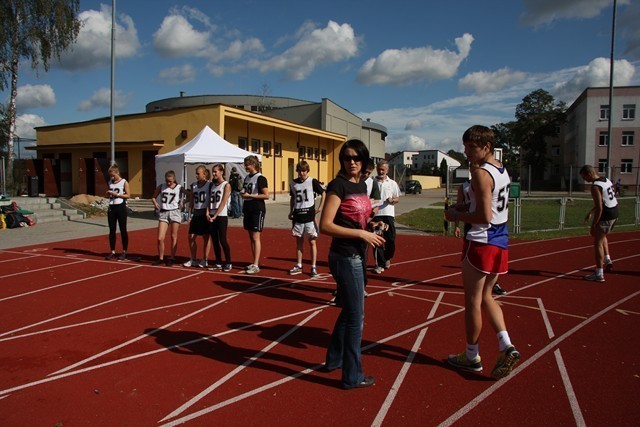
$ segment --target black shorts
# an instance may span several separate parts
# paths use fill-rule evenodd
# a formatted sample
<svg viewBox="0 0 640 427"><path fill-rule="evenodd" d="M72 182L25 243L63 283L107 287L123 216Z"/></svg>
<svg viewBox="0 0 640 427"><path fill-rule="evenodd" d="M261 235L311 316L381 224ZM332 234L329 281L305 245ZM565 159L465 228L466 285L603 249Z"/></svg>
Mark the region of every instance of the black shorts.
<svg viewBox="0 0 640 427"><path fill-rule="evenodd" d="M264 226L265 212L263 211L253 211L251 212L245 212L243 219L243 228L248 231L261 232Z"/></svg>
<svg viewBox="0 0 640 427"><path fill-rule="evenodd" d="M198 216L193 216L190 222L189 227L189 234L200 235L209 235L209 223L207 220L206 215Z"/></svg>

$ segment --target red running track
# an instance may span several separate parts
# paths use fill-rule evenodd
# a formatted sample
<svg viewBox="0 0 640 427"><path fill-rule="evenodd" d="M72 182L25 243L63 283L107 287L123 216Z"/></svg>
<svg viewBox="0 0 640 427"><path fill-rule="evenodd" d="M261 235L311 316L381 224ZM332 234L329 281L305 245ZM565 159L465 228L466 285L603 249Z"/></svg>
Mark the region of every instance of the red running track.
<svg viewBox="0 0 640 427"><path fill-rule="evenodd" d="M288 276L295 257L295 243L286 230L266 230L263 234L263 265L260 274L248 277L240 269L249 262L249 242L241 228L229 229L235 263L232 273L180 267L154 267L155 229L130 232L131 248L141 260L124 262L104 261L108 236L97 237L0 251L0 426L49 425L329 425L477 425L502 424L539 425L639 425L638 397L640 372L635 342L640 335L639 232L614 233L609 242L616 267L604 283L586 282L582 277L593 269L593 251L589 237L533 242L511 242L510 272L500 283L510 293L500 298L510 335L524 358L510 377L496 382L488 378L497 353L497 339L486 324L479 343L485 371L477 375L451 370L443 359L464 348L463 301L459 264L460 241L451 238L400 235L394 265L382 275L369 275L363 347L364 372L377 378L375 387L345 391L340 388L340 372L319 372L338 309L329 303L334 286L324 261L319 263L320 279L311 279L307 274ZM319 238L319 260L326 260L329 239ZM180 255L186 259L186 227L182 227Z"/></svg>

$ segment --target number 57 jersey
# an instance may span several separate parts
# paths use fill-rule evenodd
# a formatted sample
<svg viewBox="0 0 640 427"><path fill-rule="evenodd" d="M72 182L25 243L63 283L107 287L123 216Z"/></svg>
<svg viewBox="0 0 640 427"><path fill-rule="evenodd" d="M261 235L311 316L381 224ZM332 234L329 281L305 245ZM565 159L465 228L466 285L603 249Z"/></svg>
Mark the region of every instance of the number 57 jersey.
<svg viewBox="0 0 640 427"><path fill-rule="evenodd" d="M510 179L505 166L499 167L489 163L485 163L479 167L488 172L491 176L493 180L493 191L491 197L491 205L492 217L490 223L486 224L472 224L470 229L466 236L467 240L493 245L505 249L508 247L508 206ZM474 191L473 182L469 189L470 205L469 212L475 212L477 205L477 196Z"/></svg>

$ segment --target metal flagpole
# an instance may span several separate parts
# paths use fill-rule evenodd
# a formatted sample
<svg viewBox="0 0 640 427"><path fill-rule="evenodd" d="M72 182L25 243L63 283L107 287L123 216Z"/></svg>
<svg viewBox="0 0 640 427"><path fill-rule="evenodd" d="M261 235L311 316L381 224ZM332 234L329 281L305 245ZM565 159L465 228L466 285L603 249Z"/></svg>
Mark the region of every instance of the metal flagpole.
<svg viewBox="0 0 640 427"><path fill-rule="evenodd" d="M110 136L111 158L111 165L115 164L115 126L114 103L114 88L115 66L115 34L116 30L115 25L115 18L116 0L112 0L112 17L111 40L111 62L110 103Z"/></svg>
<svg viewBox="0 0 640 427"><path fill-rule="evenodd" d="M614 74L614 57L615 37L616 15L617 0L613 0L613 5L611 41L610 62L609 96L609 108L608 131L607 156L607 161L606 176L608 179L612 179L610 157L611 159L611 148L613 141L612 127L613 107Z"/></svg>

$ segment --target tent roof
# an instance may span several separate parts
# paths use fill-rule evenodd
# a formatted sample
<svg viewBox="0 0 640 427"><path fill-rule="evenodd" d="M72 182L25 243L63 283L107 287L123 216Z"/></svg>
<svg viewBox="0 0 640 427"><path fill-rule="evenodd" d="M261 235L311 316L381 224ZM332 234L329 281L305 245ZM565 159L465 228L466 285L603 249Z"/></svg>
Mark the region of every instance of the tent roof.
<svg viewBox="0 0 640 427"><path fill-rule="evenodd" d="M261 156L257 154L242 149L228 142L206 125L193 139L186 144L168 153L156 155L156 160L165 161L176 160L186 164L205 163L242 163L247 156L252 155L256 155L261 161Z"/></svg>

